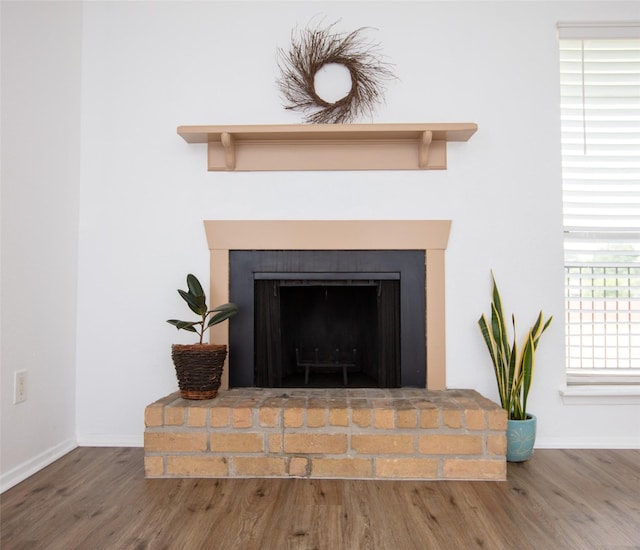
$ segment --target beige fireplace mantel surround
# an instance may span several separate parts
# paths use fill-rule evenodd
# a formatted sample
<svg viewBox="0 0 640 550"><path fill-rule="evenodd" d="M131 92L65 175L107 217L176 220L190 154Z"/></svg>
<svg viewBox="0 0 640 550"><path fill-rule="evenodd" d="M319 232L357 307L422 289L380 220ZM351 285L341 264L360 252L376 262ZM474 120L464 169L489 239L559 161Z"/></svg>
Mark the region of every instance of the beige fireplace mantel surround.
<svg viewBox="0 0 640 550"><path fill-rule="evenodd" d="M283 221L205 220L204 224L210 253L210 303L215 304L229 302L229 251L234 250L424 250L426 267L426 326L427 390L446 390L445 331L445 265L444 258L451 225L451 220L440 220L318 221ZM211 327L211 340L217 343L229 344L228 322ZM225 367L222 383L222 389L228 389L228 372L232 365Z"/></svg>

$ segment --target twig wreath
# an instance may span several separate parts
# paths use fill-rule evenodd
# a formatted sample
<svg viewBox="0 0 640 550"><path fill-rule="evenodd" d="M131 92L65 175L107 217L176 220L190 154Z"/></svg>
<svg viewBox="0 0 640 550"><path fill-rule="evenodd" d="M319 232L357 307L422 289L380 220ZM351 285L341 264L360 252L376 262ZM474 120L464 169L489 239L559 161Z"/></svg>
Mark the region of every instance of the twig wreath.
<svg viewBox="0 0 640 550"><path fill-rule="evenodd" d="M291 47L288 52L278 48L278 64L282 75L276 82L287 103L285 109L303 111L306 115L304 121L308 123L342 123L351 122L362 115L367 116L373 114L376 106L383 98L383 90L382 81L395 78L391 65L380 60L377 49L379 45L368 42L361 37L364 27L349 33L335 33L331 31L335 23L325 28L316 28L300 30L297 37L292 31ZM351 87L347 95L332 103L327 101L318 95L315 84L315 77L319 70L330 64L342 65L347 69L351 79Z"/></svg>

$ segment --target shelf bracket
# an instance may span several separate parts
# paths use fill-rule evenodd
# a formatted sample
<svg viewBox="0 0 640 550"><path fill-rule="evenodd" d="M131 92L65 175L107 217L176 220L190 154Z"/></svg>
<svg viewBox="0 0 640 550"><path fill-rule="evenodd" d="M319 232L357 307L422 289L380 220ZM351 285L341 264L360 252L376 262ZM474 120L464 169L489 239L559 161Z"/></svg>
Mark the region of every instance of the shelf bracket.
<svg viewBox="0 0 640 550"><path fill-rule="evenodd" d="M225 153L225 163L227 170L234 170L236 166L235 141L231 133L223 132L221 135L221 140Z"/></svg>
<svg viewBox="0 0 640 550"><path fill-rule="evenodd" d="M214 140L208 141L208 170L235 170L236 166L236 153L235 140L232 134L224 132L220 134L220 141ZM224 167L220 167L220 150L222 150L224 157Z"/></svg>
<svg viewBox="0 0 640 550"><path fill-rule="evenodd" d="M419 149L419 167L422 169L426 169L428 165L430 148L432 142L433 136L433 132L428 130L423 132L420 140Z"/></svg>

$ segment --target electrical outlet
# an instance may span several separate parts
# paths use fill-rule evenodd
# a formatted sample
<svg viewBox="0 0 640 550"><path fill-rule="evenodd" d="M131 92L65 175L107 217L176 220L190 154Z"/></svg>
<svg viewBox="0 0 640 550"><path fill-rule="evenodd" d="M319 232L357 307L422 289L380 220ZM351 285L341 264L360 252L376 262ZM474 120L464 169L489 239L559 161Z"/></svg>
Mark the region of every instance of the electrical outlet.
<svg viewBox="0 0 640 550"><path fill-rule="evenodd" d="M20 403L26 401L27 397L27 370L14 371L14 396L13 403L15 404Z"/></svg>

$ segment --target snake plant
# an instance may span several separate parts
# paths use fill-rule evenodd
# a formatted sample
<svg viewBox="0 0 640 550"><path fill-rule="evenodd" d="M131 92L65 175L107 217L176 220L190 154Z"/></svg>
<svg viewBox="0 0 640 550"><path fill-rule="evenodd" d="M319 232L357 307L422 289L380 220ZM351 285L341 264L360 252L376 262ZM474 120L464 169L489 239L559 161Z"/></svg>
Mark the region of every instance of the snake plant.
<svg viewBox="0 0 640 550"><path fill-rule="evenodd" d="M491 320L490 324L483 313L478 323L493 363L502 408L508 412L510 418L514 420L526 420L527 400L532 381L535 363L535 353L540 337L550 324L552 316L545 323L541 310L535 323L529 330L524 338L520 350L517 343L515 316L512 314L513 340L509 337L504 315L501 297L494 277L492 272L492 289Z"/></svg>
<svg viewBox="0 0 640 550"><path fill-rule="evenodd" d="M201 318L197 321L186 321L171 319L166 321L170 324L176 326L178 330L183 329L187 331L199 334L199 343L203 344L203 336L207 329L226 320L236 314L238 310L237 305L233 303L228 303L221 305L209 310L206 301L206 296L200 283L194 275L188 273L187 278L188 291L178 289L178 292L193 312Z"/></svg>

